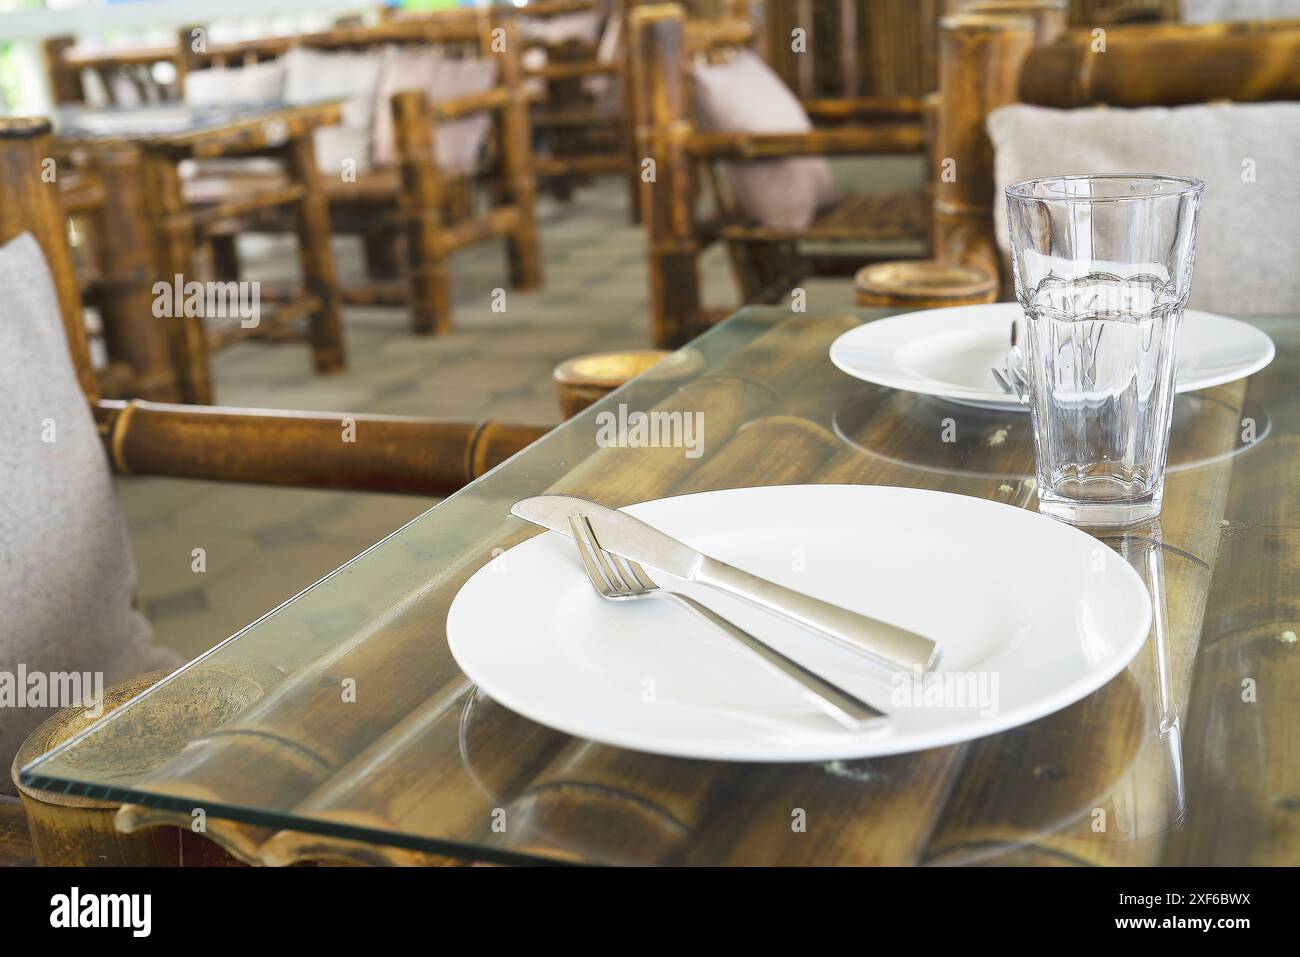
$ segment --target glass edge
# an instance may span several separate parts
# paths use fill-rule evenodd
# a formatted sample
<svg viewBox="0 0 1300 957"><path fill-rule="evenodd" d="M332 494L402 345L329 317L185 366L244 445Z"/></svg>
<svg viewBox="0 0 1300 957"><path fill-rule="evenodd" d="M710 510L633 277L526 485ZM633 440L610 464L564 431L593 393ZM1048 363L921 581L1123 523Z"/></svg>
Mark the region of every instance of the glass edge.
<svg viewBox="0 0 1300 957"><path fill-rule="evenodd" d="M167 796L114 785L90 785L51 775L33 776L24 768L20 773L21 782L28 787L94 799L137 805L188 814L197 806L217 818L251 825L318 834L331 837L439 854L451 857L511 865L583 866L583 863L445 839L418 837L409 833L337 823L316 818L294 816L288 813L261 811L240 806L210 802L199 803L176 796Z"/></svg>
<svg viewBox="0 0 1300 957"><path fill-rule="evenodd" d="M1204 181L1195 177L1174 174L1152 173L1129 173L1125 174L1071 174L1037 177L1021 180L1004 187L1003 194L1007 200L1036 200L1061 203L1084 203L1135 202L1140 200L1172 197L1190 194L1201 195L1206 187ZM1183 184L1181 189L1167 193L1144 193L1139 195L1091 197L1085 196L1056 196L1046 197L1029 195L1024 189L1030 185L1049 182L1061 182L1087 180L1127 180L1149 179Z"/></svg>

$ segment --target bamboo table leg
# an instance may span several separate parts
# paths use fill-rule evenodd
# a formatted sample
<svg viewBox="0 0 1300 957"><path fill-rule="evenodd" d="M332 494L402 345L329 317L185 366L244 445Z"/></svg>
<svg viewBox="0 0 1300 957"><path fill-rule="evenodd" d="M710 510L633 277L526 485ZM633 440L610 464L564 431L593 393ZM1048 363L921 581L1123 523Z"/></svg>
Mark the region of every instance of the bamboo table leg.
<svg viewBox="0 0 1300 957"><path fill-rule="evenodd" d="M170 285L178 280L184 282L191 271L194 259L193 224L184 199L176 162L170 155L158 150L146 150L144 154L145 196L153 227L156 267L162 280ZM203 317L186 315L182 313L164 319L180 400L187 403L211 404L213 400L208 340Z"/></svg>
<svg viewBox="0 0 1300 957"><path fill-rule="evenodd" d="M91 153L86 164L100 176L105 188L104 207L95 216L95 243L101 277L97 297L109 359L125 362L134 372L133 396L159 401L174 401L177 397L177 378L170 354L167 331L152 311L152 285L155 275L141 154L137 146L124 143Z"/></svg>
<svg viewBox="0 0 1300 957"><path fill-rule="evenodd" d="M311 132L307 131L287 144L285 153L290 177L304 188L304 193L297 210L297 229L304 282L308 291L319 298L321 306L310 318L310 338L316 371L324 373L338 371L346 367L346 350L341 318L341 299L330 242L331 232L328 201L320 187Z"/></svg>

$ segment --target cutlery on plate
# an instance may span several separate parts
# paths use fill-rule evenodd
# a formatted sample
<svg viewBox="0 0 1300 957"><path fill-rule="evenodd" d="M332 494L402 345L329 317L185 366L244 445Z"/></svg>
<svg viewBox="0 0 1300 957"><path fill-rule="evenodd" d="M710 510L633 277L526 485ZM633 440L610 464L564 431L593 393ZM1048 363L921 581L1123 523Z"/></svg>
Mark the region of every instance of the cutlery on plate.
<svg viewBox="0 0 1300 957"><path fill-rule="evenodd" d="M883 717L883 713L781 653L692 598L660 588L636 562L607 552L601 547L587 518L580 513L569 516L571 532L587 575L598 594L606 600L617 601L662 598L674 600L720 628L759 656L770 665L811 693L819 706L829 715L851 730L859 730L866 721Z"/></svg>
<svg viewBox="0 0 1300 957"><path fill-rule="evenodd" d="M1013 320L1011 324L1010 337L1010 347L1004 358L1003 368L992 367L990 371L1004 393L1015 396L1021 405L1028 404L1029 398L1029 388L1023 365L1023 359L1018 348L1018 324Z"/></svg>
<svg viewBox="0 0 1300 957"><path fill-rule="evenodd" d="M938 659L939 649L934 641L907 630L814 598L711 558L626 513L578 497L551 495L522 499L510 507L513 515L563 534L572 535L569 518L577 513L586 516L602 549L675 577L708 585L782 617L891 668L925 672Z"/></svg>

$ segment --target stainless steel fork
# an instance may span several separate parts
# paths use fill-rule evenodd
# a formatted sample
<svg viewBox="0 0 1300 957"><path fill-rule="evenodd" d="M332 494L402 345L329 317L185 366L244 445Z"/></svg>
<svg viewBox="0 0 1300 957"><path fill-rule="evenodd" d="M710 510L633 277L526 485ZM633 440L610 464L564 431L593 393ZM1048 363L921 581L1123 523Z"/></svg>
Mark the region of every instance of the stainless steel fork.
<svg viewBox="0 0 1300 957"><path fill-rule="evenodd" d="M664 598L674 600L720 628L811 694L824 711L851 730L860 730L865 722L884 719L883 713L840 687L821 677L727 620L692 598L660 588L636 562L609 553L600 547L590 523L585 516L577 515L569 519L578 552L591 583L602 598L612 601Z"/></svg>
<svg viewBox="0 0 1300 957"><path fill-rule="evenodd" d="M1004 358L1003 368L991 367L991 372L1001 389L1009 395L1015 396L1021 405L1028 404L1030 398L1028 382L1024 373L1023 356L1018 347L1017 325L1013 319L1011 324L1010 339L1010 347Z"/></svg>

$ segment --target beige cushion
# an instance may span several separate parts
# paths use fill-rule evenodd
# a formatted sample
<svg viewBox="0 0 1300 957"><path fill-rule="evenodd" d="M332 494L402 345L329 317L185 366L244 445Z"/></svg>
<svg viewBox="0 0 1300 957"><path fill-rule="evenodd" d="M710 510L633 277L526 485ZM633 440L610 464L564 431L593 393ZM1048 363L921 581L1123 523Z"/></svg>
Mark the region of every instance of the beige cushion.
<svg viewBox="0 0 1300 957"><path fill-rule="evenodd" d="M187 106L228 106L252 104L258 105L276 102L284 98L286 71L285 62L281 59L234 68L196 70L186 75L184 97Z"/></svg>
<svg viewBox="0 0 1300 957"><path fill-rule="evenodd" d="M136 674L177 663L174 654L152 643L149 624L132 608L136 572L122 514L113 493L109 467L90 410L71 363L54 288L37 242L27 233L0 247L0 409L0 489L0 581L4 610L0 617L0 672L16 676L21 665L28 672L102 672L105 687ZM0 758L6 771L21 742L54 709L0 707ZM0 792L13 793L9 774L0 774Z"/></svg>
<svg viewBox="0 0 1300 957"><path fill-rule="evenodd" d="M1300 308L1300 269L1296 268L1296 250L1300 248L1300 215L1295 198L1295 184L1300 181L1300 104L1292 103L1194 105L1172 108L1056 110L1019 104L1000 108L989 116L988 129L996 151L996 177L999 194L1008 185L1023 179L1078 173L1159 173L1189 175L1205 181L1189 306L1229 314L1296 313ZM1005 203L1000 200L994 204L996 236L1005 260L1010 255Z"/></svg>
<svg viewBox="0 0 1300 957"><path fill-rule="evenodd" d="M692 69L694 99L699 126L706 132L797 133L812 131L812 123L799 101L780 79L759 57L746 49L724 64L696 64ZM831 166L822 157L797 157L746 163L721 164L722 174L728 183L742 212L751 220L770 228L806 229L819 209L834 200Z"/></svg>
<svg viewBox="0 0 1300 957"><path fill-rule="evenodd" d="M396 162L397 158L391 99L396 93L417 90L432 90L435 86L442 55L435 46L420 47L393 47L385 51L376 84L371 141L372 161L376 167L390 166Z"/></svg>
<svg viewBox="0 0 1300 957"><path fill-rule="evenodd" d="M341 98L345 100L340 125L318 129L314 137L318 168L326 175L340 175L345 162L355 164L355 170L369 169L371 156L371 137L376 88L383 59L382 52L334 52L295 47L285 55L285 100L291 104L303 104L330 98Z"/></svg>
<svg viewBox="0 0 1300 957"><path fill-rule="evenodd" d="M441 169L450 173L466 173L475 168L491 125L490 114L481 113L438 124L435 131L435 159ZM497 63L495 59L479 58L444 59L439 66L436 83L432 92L434 99L451 99L488 90L496 83Z"/></svg>

